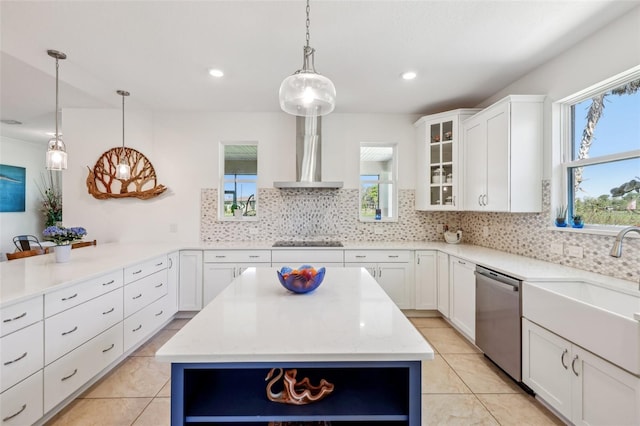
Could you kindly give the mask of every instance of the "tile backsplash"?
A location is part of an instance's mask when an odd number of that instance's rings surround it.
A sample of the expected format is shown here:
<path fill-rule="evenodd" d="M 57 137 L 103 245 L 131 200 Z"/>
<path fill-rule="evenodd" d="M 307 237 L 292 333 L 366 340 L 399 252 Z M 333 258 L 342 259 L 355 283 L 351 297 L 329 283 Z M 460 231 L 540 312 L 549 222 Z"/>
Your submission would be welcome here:
<path fill-rule="evenodd" d="M 259 188 L 258 206 L 259 220 L 217 221 L 217 189 L 206 188 L 201 190 L 201 240 L 205 242 L 230 241 L 321 240 L 360 241 L 443 241 L 442 235 L 437 232 L 438 224 L 446 224 L 453 229 L 462 229 L 464 242 L 590 271 L 627 280 L 637 281 L 640 276 L 640 238 L 625 238 L 622 258 L 614 258 L 608 255 L 614 237 L 554 230 L 550 219 L 549 182 L 543 184 L 543 212 L 526 214 L 463 212 L 426 212 L 414 210 L 414 190 L 399 190 L 398 222 L 359 222 L 358 217 L 358 189 L 323 190 Z M 580 258 L 552 254 L 549 247 L 553 244 L 582 247 L 584 256 Z M 483 237 L 483 227 L 488 227 L 489 237 Z"/>

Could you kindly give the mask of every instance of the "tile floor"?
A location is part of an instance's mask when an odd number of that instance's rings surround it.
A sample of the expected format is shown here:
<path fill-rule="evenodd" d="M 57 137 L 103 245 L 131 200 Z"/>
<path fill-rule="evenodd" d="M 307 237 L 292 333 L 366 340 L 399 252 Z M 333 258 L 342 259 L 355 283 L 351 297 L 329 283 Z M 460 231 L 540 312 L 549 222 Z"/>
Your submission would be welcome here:
<path fill-rule="evenodd" d="M 441 318 L 409 318 L 430 343 L 436 352 L 434 361 L 423 363 L 422 399 L 423 425 L 562 425 L 563 423 L 533 398 L 523 391 Z M 154 352 L 180 329 L 188 320 L 176 319 L 159 332 L 144 345 L 47 423 L 47 426 L 75 425 L 158 426 L 170 424 L 170 366 L 154 360 Z"/>

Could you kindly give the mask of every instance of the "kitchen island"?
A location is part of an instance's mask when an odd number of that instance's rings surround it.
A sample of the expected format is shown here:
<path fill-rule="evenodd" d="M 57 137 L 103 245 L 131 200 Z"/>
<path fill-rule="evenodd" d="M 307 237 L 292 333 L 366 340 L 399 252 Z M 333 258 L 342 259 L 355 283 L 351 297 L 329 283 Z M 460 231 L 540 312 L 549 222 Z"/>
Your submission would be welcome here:
<path fill-rule="evenodd" d="M 158 360 L 172 363 L 171 382 L 172 425 L 197 422 L 259 424 L 282 421 L 381 422 L 385 424 L 419 425 L 421 420 L 421 361 L 434 359 L 434 351 L 366 270 L 359 268 L 329 268 L 321 286 L 312 293 L 297 295 L 289 292 L 278 283 L 275 268 L 249 268 L 201 311 L 155 354 Z M 307 405 L 297 406 L 272 402 L 267 399 L 265 378 L 271 368 L 298 369 L 298 380 L 308 376 L 314 385 L 324 378 L 335 385 L 335 390 L 323 400 Z"/>

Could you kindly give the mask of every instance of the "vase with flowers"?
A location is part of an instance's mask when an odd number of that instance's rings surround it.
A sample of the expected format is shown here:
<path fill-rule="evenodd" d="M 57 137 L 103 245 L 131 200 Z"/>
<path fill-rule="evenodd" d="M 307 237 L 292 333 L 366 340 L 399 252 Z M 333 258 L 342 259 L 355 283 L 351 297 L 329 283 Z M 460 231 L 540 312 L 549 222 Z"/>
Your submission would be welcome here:
<path fill-rule="evenodd" d="M 45 226 L 47 227 L 59 224 L 62 220 L 62 197 L 59 173 L 55 173 L 50 170 L 48 175 L 41 175 L 41 183 L 38 187 L 42 197 L 42 206 L 41 210 L 45 217 Z"/>
<path fill-rule="evenodd" d="M 57 263 L 61 263 L 69 261 L 72 242 L 79 240 L 87 234 L 86 228 L 80 227 L 73 227 L 67 228 L 55 225 L 53 226 L 49 226 L 43 230 L 43 235 L 46 240 L 53 241 L 56 245 L 54 249 Z"/>

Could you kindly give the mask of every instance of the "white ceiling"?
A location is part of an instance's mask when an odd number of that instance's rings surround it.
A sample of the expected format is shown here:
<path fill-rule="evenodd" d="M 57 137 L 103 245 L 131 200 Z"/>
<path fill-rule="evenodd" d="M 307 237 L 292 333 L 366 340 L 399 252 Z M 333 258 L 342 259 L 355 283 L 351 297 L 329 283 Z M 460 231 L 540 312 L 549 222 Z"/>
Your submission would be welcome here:
<path fill-rule="evenodd" d="M 29 140 L 46 142 L 45 132 L 54 130 L 55 62 L 45 51 L 52 48 L 66 53 L 68 58 L 60 63 L 60 103 L 62 108 L 121 108 L 121 97 L 115 93 L 119 88 L 131 92 L 126 109 L 146 109 L 154 111 L 280 112 L 277 95 L 281 81 L 300 67 L 305 36 L 305 5 L 302 0 L 262 1 L 11 1 L 0 1 L 0 118 L 22 121 L 22 126 L 0 124 L 1 135 Z M 433 113 L 452 108 L 473 106 L 640 4 L 640 0 L 521 0 L 373 1 L 311 0 L 311 46 L 316 49 L 316 70 L 332 79 L 337 89 L 337 113 Z M 226 76 L 215 80 L 206 73 L 210 67 L 222 68 Z M 414 81 L 403 81 L 399 75 L 409 69 L 419 73 Z"/>

